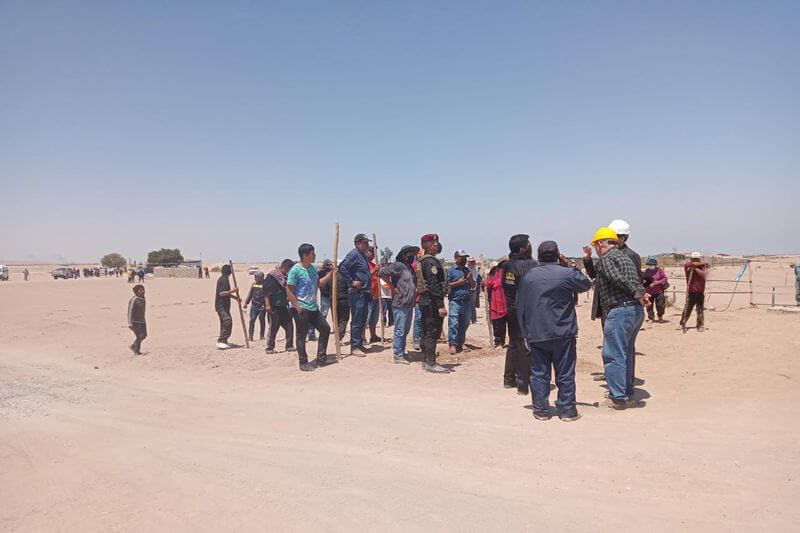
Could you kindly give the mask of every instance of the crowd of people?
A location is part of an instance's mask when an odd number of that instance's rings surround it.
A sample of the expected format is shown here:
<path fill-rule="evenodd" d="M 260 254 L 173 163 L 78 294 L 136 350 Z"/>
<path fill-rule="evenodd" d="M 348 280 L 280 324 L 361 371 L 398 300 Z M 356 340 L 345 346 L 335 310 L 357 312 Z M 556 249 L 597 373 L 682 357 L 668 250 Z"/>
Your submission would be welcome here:
<path fill-rule="evenodd" d="M 437 233 L 422 235 L 419 246 L 403 245 L 393 262 L 379 265 L 372 241 L 362 232 L 354 237 L 354 245 L 337 267 L 328 259 L 317 270 L 315 246 L 305 243 L 298 247 L 298 260 L 286 259 L 269 273 L 257 272 L 244 301 L 244 309 L 250 308 L 248 337 L 254 341 L 257 324 L 268 355 L 276 353 L 277 331 L 285 330 L 285 352 L 297 352 L 299 369 L 305 373 L 338 362 L 328 352 L 331 328 L 326 315 L 335 308 L 340 343 L 349 329 L 349 354 L 364 358 L 381 339 L 375 332 L 379 320 L 392 327 L 392 351 L 394 364 L 409 365 L 407 339 L 412 333 L 414 349 L 421 351 L 423 371 L 438 374 L 450 373 L 453 367 L 437 362 L 437 343 L 441 341 L 447 318 L 446 342 L 451 355 L 470 348 L 466 342 L 468 328 L 476 322 L 481 291 L 485 291 L 485 305 L 490 318 L 493 347 L 506 347 L 502 385 L 523 395 L 533 394 L 533 417 L 544 421 L 552 416 L 549 399 L 552 372 L 558 391 L 555 409 L 563 421 L 577 420 L 575 381 L 578 294 L 594 289 L 591 318 L 600 320 L 603 331 L 602 358 L 605 372 L 595 379 L 607 381 L 607 405 L 619 411 L 637 403 L 634 384 L 637 336 L 644 321 L 663 322 L 669 278 L 653 256 L 649 257 L 643 270 L 640 256 L 629 247 L 630 227 L 625 221 L 615 220 L 595 232 L 590 245 L 583 248 L 583 265 L 568 261 L 554 241 L 541 242 L 534 260 L 531 238 L 525 234 L 513 235 L 508 242 L 508 257 L 491 264 L 484 280 L 474 259 L 463 249 L 456 250 L 449 268 L 439 256 L 443 249 Z M 231 300 L 240 300 L 239 289 L 230 285 L 231 265 L 223 265 L 215 289 L 215 308 L 221 325 L 216 347 L 223 350 L 236 346 L 228 342 L 232 332 Z M 697 308 L 697 331 L 703 331 L 703 299 L 707 271 L 699 253 L 694 253 L 684 266 L 689 291 L 680 324 L 685 330 L 692 311 Z M 139 354 L 146 331 L 144 316 L 144 286 L 136 285 L 129 307 L 129 325 L 137 337 L 130 350 Z M 310 361 L 306 346 L 308 341 L 317 341 L 315 358 Z M 380 316 L 379 301 L 385 314 Z"/>

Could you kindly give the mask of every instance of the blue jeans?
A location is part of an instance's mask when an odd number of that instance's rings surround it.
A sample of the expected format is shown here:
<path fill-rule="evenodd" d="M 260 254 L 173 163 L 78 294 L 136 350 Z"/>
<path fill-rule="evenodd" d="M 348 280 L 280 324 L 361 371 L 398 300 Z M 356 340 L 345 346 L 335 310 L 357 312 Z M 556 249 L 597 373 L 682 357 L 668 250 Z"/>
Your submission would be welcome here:
<path fill-rule="evenodd" d="M 463 347 L 466 337 L 467 330 L 470 324 L 471 316 L 470 307 L 471 298 L 467 297 L 464 302 L 449 301 L 448 318 L 448 344 L 459 348 Z"/>
<path fill-rule="evenodd" d="M 411 328 L 412 316 L 413 307 L 393 307 L 394 330 L 393 333 L 393 351 L 395 358 L 401 358 L 405 353 L 407 336 Z"/>
<path fill-rule="evenodd" d="M 471 323 L 476 325 L 477 321 L 476 298 L 479 298 L 477 289 L 470 291 L 471 307 Z"/>
<path fill-rule="evenodd" d="M 532 374 L 531 389 L 533 400 L 533 410 L 538 414 L 547 414 L 549 406 L 551 367 L 555 370 L 555 382 L 558 388 L 556 406 L 560 413 L 569 415 L 575 411 L 576 399 L 575 373 L 576 361 L 576 341 L 575 337 L 540 342 L 530 343 Z"/>
<path fill-rule="evenodd" d="M 371 294 L 368 294 L 369 298 L 368 301 L 366 318 L 365 319 L 365 323 L 371 327 L 377 325 L 378 319 L 378 310 L 379 308 L 378 301 L 371 296 Z"/>
<path fill-rule="evenodd" d="M 414 308 L 413 331 L 413 342 L 418 345 L 420 342 L 421 333 L 422 313 L 421 309 L 419 304 L 417 303 Z"/>
<path fill-rule="evenodd" d="M 319 310 L 323 321 L 327 321 L 327 316 L 331 306 L 331 299 L 332 298 L 320 295 L 320 301 Z M 314 340 L 316 336 L 317 329 L 310 327 L 308 335 L 309 340 Z"/>
<path fill-rule="evenodd" d="M 350 332 L 351 338 L 350 346 L 357 347 L 364 345 L 364 329 L 366 321 L 369 301 L 372 296 L 366 291 L 361 290 L 348 292 L 348 301 L 350 306 L 351 316 L 351 328 Z"/>
<path fill-rule="evenodd" d="M 634 392 L 635 342 L 640 328 L 644 320 L 644 310 L 641 305 L 632 305 L 625 307 L 618 307 L 611 310 L 606 317 L 604 327 L 604 337 L 602 353 L 606 380 L 610 393 L 610 399 L 617 401 L 626 401 L 632 398 Z"/>

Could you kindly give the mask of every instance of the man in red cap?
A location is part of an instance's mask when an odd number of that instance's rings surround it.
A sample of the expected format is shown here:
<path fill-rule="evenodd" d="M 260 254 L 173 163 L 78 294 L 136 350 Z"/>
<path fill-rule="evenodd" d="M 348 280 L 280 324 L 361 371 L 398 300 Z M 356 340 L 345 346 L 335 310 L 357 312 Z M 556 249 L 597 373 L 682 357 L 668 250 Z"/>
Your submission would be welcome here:
<path fill-rule="evenodd" d="M 443 319 L 448 315 L 443 301 L 449 292 L 449 284 L 443 263 L 435 256 L 442 250 L 437 234 L 427 234 L 422 236 L 421 243 L 424 254 L 420 260 L 417 281 L 417 290 L 420 295 L 419 304 L 422 312 L 421 333 L 421 348 L 424 359 L 422 364 L 423 370 L 434 373 L 450 373 L 449 369 L 436 363 L 436 344 L 442 332 Z"/>

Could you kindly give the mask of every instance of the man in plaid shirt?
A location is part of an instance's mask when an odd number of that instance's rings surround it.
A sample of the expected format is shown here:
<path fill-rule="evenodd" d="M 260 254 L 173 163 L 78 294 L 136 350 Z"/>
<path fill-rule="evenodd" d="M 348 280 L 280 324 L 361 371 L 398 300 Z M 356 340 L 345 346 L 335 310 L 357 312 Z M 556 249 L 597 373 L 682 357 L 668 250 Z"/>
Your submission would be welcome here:
<path fill-rule="evenodd" d="M 595 287 L 605 319 L 603 348 L 602 352 L 606 379 L 609 389 L 609 406 L 615 409 L 624 409 L 630 405 L 633 400 L 634 389 L 635 339 L 644 320 L 644 307 L 647 303 L 647 297 L 638 271 L 632 260 L 616 247 L 618 240 L 615 232 L 609 228 L 602 228 L 595 233 L 592 244 L 599 258 L 593 263 L 596 271 Z M 587 246 L 584 250 L 584 259 L 590 262 L 592 248 Z"/>

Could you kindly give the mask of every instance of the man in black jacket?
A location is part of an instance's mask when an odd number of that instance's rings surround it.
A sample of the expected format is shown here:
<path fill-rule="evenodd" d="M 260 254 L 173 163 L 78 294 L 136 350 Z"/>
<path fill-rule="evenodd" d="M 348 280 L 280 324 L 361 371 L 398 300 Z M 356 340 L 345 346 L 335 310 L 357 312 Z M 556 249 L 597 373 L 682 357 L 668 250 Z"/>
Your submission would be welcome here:
<path fill-rule="evenodd" d="M 263 272 L 259 271 L 255 273 L 254 282 L 251 287 L 244 303 L 244 311 L 252 302 L 249 324 L 249 340 L 254 342 L 254 333 L 256 320 L 260 321 L 260 340 L 264 340 L 266 312 L 265 303 L 265 297 L 264 288 L 265 276 Z"/>
<path fill-rule="evenodd" d="M 285 345 L 286 352 L 294 352 L 294 329 L 292 316 L 288 307 L 288 298 L 286 292 L 286 275 L 295 263 L 290 259 L 285 259 L 280 266 L 269 273 L 266 277 L 264 285 L 265 298 L 264 302 L 267 310 L 271 314 L 270 326 L 266 348 L 266 354 L 274 354 L 276 338 L 279 327 L 283 328 L 286 336 Z"/>
<path fill-rule="evenodd" d="M 504 374 L 504 388 L 510 388 L 517 387 L 518 394 L 527 396 L 531 375 L 530 353 L 525 347 L 520 327 L 516 313 L 516 297 L 519 283 L 528 271 L 538 264 L 532 257 L 532 245 L 528 234 L 518 234 L 511 237 L 509 241 L 509 258 L 505 264 L 502 286 L 506 298 L 509 341 L 506 356 Z"/>
<path fill-rule="evenodd" d="M 450 373 L 449 369 L 440 365 L 436 361 L 436 344 L 442 332 L 443 319 L 448 315 L 443 301 L 449 291 L 449 285 L 442 261 L 435 257 L 441 250 L 438 235 L 434 234 L 426 234 L 421 237 L 421 244 L 425 254 L 421 259 L 417 281 L 420 295 L 419 304 L 422 312 L 421 335 L 421 347 L 424 357 L 422 365 L 423 370 L 434 373 Z"/>

